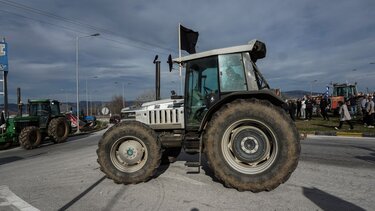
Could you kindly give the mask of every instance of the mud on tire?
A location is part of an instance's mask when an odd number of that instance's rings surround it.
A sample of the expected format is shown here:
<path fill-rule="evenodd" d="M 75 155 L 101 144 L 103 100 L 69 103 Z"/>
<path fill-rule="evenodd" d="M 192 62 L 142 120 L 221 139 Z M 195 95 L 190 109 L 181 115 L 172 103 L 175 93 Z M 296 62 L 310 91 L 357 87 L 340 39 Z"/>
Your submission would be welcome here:
<path fill-rule="evenodd" d="M 38 147 L 41 144 L 42 138 L 41 134 L 38 128 L 34 126 L 30 126 L 22 129 L 19 136 L 19 142 L 22 147 L 28 150 L 31 149 Z"/>
<path fill-rule="evenodd" d="M 68 137 L 69 133 L 69 129 L 70 130 L 67 122 L 65 118 L 63 117 L 59 117 L 51 120 L 48 126 L 48 134 L 52 141 L 56 143 L 61 143 L 66 141 Z"/>
<path fill-rule="evenodd" d="M 267 101 L 263 101 L 252 99 L 250 100 L 237 100 L 223 106 L 212 118 L 206 128 L 203 140 L 208 163 L 217 178 L 223 182 L 225 186 L 235 188 L 240 191 L 249 190 L 255 192 L 272 190 L 288 179 L 297 166 L 300 152 L 300 146 L 298 133 L 294 124 L 282 109 L 273 105 Z"/>
<path fill-rule="evenodd" d="M 100 169 L 105 173 L 108 178 L 112 179 L 115 183 L 134 184 L 147 181 L 154 175 L 161 162 L 161 145 L 154 131 L 147 126 L 139 122 L 133 121 L 125 121 L 127 122 L 122 122 L 114 126 L 107 131 L 99 142 L 97 152 L 98 158 L 98 162 L 101 167 Z"/>

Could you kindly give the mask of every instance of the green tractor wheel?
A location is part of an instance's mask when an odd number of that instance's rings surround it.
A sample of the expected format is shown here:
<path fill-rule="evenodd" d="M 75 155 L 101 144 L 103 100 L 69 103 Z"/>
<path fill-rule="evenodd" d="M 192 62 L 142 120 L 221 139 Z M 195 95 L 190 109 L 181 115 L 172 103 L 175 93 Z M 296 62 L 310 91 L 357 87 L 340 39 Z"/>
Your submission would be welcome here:
<path fill-rule="evenodd" d="M 31 149 L 38 147 L 41 144 L 42 138 L 40 131 L 37 127 L 33 126 L 31 126 L 23 128 L 19 136 L 19 142 L 22 147 L 28 150 Z"/>
<path fill-rule="evenodd" d="M 48 127 L 48 134 L 51 139 L 56 143 L 60 143 L 65 142 L 69 134 L 69 127 L 67 122 L 65 118 L 63 117 L 57 117 L 59 118 L 52 119 L 49 124 Z"/>

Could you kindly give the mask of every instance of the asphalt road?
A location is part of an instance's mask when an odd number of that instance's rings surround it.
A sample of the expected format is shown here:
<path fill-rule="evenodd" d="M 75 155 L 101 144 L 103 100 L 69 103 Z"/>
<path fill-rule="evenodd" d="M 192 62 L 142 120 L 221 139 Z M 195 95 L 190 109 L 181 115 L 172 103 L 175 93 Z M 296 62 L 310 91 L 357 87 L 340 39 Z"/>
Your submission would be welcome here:
<path fill-rule="evenodd" d="M 28 151 L 19 148 L 15 148 L 0 152 L 0 210 L 62 210 L 238 210 L 374 210 L 375 182 L 375 139 L 367 138 L 353 138 L 312 136 L 302 141 L 302 153 L 298 167 L 289 180 L 271 192 L 251 193 L 226 188 L 214 179 L 210 170 L 205 165 L 200 174 L 188 174 L 189 169 L 184 166 L 184 160 L 193 158 L 185 154 L 181 154 L 177 162 L 170 165 L 164 165 L 160 167 L 155 178 L 145 183 L 134 185 L 118 185 L 105 178 L 96 161 L 97 157 L 95 152 L 97 143 L 103 131 L 86 136 L 71 137 L 66 143 L 53 145 L 48 144 L 36 149 Z"/>

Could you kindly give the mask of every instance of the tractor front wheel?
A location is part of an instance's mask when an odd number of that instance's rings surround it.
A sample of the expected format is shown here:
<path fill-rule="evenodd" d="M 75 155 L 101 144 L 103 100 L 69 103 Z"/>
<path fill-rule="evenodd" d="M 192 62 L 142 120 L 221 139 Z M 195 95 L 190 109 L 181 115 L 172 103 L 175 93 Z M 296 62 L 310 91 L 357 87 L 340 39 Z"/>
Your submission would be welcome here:
<path fill-rule="evenodd" d="M 65 142 L 69 134 L 69 127 L 67 122 L 65 118 L 63 117 L 59 117 L 51 120 L 48 127 L 48 134 L 51 139 L 56 143 L 60 143 Z"/>
<path fill-rule="evenodd" d="M 149 127 L 139 122 L 133 121 L 125 121 L 127 122 L 122 122 L 115 125 L 107 131 L 99 142 L 97 151 L 98 161 L 101 167 L 100 169 L 111 179 L 116 183 L 130 184 L 134 184 L 147 181 L 154 175 L 161 162 L 161 144 L 153 130 Z"/>
<path fill-rule="evenodd" d="M 300 150 L 299 136 L 296 128 L 293 122 L 283 110 L 267 101 L 253 99 L 251 100 L 237 100 L 223 106 L 212 118 L 208 125 L 203 138 L 205 150 L 209 166 L 213 169 L 215 176 L 220 180 L 224 182 L 225 186 L 235 188 L 241 191 L 249 190 L 255 192 L 272 190 L 282 183 L 286 181 L 297 166 Z"/>
<path fill-rule="evenodd" d="M 42 138 L 41 134 L 38 128 L 34 126 L 30 126 L 22 129 L 19 136 L 19 142 L 22 147 L 28 150 L 31 149 L 38 147 L 41 144 Z"/>

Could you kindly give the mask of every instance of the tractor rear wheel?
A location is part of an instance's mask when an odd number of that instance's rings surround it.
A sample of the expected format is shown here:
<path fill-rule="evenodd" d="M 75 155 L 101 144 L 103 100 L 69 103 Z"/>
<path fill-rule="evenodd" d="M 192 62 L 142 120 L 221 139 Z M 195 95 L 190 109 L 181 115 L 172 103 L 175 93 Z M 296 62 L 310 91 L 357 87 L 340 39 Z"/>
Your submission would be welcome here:
<path fill-rule="evenodd" d="M 19 136 L 19 142 L 22 147 L 28 150 L 31 149 L 38 147 L 41 144 L 42 138 L 41 134 L 38 128 L 34 126 L 30 126 L 22 129 Z"/>
<path fill-rule="evenodd" d="M 134 184 L 147 181 L 154 175 L 161 162 L 161 145 L 154 131 L 147 126 L 139 122 L 133 121 L 126 121 L 115 125 L 106 132 L 98 143 L 97 156 L 98 154 L 98 162 L 101 167 L 100 169 L 111 179 L 116 183 L 130 184 Z"/>
<path fill-rule="evenodd" d="M 223 181 L 226 187 L 233 187 L 240 191 L 249 190 L 254 192 L 269 191 L 275 188 L 288 179 L 297 166 L 300 152 L 300 146 L 298 132 L 294 124 L 285 112 L 279 107 L 274 106 L 271 102 L 254 99 L 249 100 L 236 100 L 223 106 L 212 118 L 208 124 L 203 138 L 205 150 L 209 166 L 213 169 L 214 174 L 219 180 Z"/>
<path fill-rule="evenodd" d="M 60 143 L 65 142 L 69 134 L 69 127 L 67 122 L 65 118 L 63 117 L 59 117 L 51 120 L 48 126 L 48 134 L 52 141 L 56 143 Z"/>

